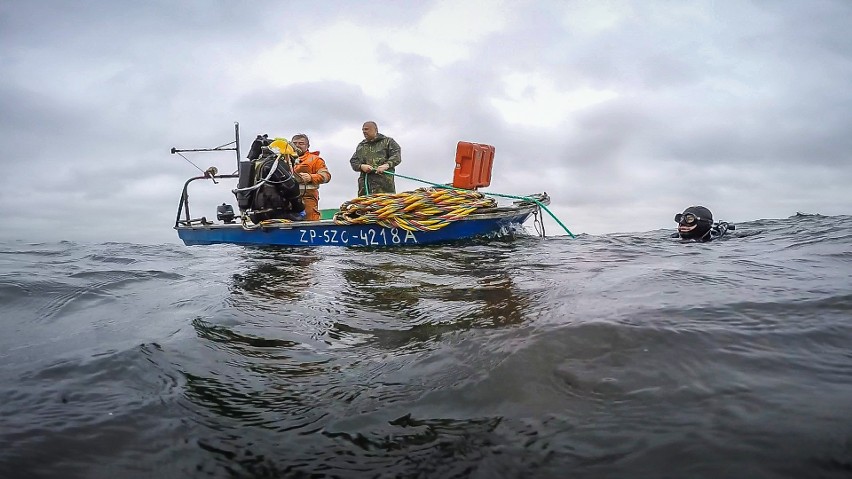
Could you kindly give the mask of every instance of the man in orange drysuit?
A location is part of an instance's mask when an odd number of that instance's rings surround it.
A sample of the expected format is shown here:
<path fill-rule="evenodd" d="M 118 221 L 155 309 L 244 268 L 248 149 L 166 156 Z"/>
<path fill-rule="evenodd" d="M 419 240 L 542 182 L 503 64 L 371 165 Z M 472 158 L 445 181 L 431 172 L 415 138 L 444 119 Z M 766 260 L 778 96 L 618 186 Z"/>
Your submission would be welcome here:
<path fill-rule="evenodd" d="M 293 170 L 302 191 L 302 197 L 305 207 L 305 220 L 312 221 L 322 219 L 318 207 L 319 196 L 318 191 L 319 185 L 330 181 L 331 175 L 326 166 L 325 162 L 319 155 L 319 151 L 309 152 L 310 144 L 307 135 L 299 133 L 292 137 L 291 143 L 299 150 L 303 152 L 296 161 Z"/>

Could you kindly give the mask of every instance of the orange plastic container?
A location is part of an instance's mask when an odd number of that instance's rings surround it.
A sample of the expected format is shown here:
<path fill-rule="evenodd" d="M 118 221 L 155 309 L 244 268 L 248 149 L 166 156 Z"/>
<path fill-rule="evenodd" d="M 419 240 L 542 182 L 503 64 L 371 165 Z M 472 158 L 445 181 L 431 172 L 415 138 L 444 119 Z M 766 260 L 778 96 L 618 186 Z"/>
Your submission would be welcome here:
<path fill-rule="evenodd" d="M 479 187 L 486 187 L 490 185 L 492 167 L 495 150 L 494 146 L 483 144 L 460 141 L 457 146 L 456 160 L 452 186 L 458 188 L 471 189 L 475 189 Z"/>

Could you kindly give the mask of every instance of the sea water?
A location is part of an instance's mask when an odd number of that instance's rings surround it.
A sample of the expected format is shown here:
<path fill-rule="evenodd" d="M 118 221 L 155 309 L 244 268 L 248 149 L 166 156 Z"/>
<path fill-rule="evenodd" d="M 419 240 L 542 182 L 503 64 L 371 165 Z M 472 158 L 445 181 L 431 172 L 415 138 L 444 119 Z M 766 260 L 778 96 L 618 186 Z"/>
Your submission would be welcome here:
<path fill-rule="evenodd" d="M 173 477 L 552 477 L 699 478 L 850 477 L 852 473 L 852 217 L 801 216 L 743 223 L 721 241 L 683 244 L 662 231 L 569 238 L 524 236 L 509 240 L 391 249 L 306 248 L 5 242 L 0 252 L 0 477 L 124 478 Z"/>

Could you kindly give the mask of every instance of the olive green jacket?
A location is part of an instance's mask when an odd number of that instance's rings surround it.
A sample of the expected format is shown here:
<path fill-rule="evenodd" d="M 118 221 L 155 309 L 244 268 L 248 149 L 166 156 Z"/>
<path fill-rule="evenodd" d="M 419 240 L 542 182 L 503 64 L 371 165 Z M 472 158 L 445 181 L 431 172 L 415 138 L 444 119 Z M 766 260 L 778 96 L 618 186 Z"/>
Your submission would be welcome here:
<path fill-rule="evenodd" d="M 360 172 L 361 164 L 367 164 L 373 167 L 374 169 L 385 163 L 390 167 L 387 171 L 393 173 L 396 166 L 401 163 L 401 148 L 395 140 L 379 133 L 373 141 L 363 140 L 358 144 L 355 152 L 349 161 L 353 170 L 361 173 L 358 180 L 358 196 L 377 193 L 395 193 L 394 176 L 383 173 L 368 173 Z"/>

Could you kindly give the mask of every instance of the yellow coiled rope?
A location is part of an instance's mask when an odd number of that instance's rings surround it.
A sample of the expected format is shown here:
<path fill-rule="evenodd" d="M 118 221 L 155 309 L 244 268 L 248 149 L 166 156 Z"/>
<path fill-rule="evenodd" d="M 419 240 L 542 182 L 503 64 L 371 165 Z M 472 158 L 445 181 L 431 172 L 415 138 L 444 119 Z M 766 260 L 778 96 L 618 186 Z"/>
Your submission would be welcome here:
<path fill-rule="evenodd" d="M 334 215 L 334 222 L 341 225 L 350 224 L 375 224 L 390 228 L 399 228 L 409 231 L 432 231 L 440 229 L 453 222 L 464 218 L 480 208 L 494 208 L 497 204 L 495 200 L 475 191 L 455 189 L 424 187 L 411 192 L 397 193 L 381 193 L 359 197 L 342 204 L 339 212 Z"/>
<path fill-rule="evenodd" d="M 293 221 L 288 219 L 269 219 L 261 221 L 257 224 L 251 223 L 249 219 L 246 215 L 243 215 L 241 219 L 242 227 L 245 230 L 254 230 L 262 227 L 266 227 L 273 226 L 279 224 L 286 224 L 293 223 Z"/>

